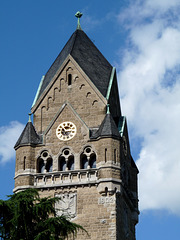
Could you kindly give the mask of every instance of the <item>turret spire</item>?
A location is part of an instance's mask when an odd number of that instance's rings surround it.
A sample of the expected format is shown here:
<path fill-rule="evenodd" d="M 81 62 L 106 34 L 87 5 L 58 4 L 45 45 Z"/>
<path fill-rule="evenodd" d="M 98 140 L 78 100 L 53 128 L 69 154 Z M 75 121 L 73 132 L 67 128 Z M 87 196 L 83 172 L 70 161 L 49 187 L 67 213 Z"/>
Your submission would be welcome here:
<path fill-rule="evenodd" d="M 79 11 L 74 15 L 78 18 L 77 29 L 82 30 L 80 24 L 80 18 L 81 18 L 83 14 Z"/>

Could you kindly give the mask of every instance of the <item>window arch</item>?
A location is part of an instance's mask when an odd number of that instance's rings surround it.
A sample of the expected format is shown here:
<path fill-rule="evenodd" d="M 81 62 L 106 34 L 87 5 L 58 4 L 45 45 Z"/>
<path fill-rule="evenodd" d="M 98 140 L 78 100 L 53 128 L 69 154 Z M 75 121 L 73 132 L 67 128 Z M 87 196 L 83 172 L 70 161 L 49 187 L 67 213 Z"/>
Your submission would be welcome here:
<path fill-rule="evenodd" d="M 74 170 L 74 156 L 70 156 L 68 159 L 67 166 L 68 170 Z"/>
<path fill-rule="evenodd" d="M 81 169 L 87 169 L 88 167 L 88 160 L 86 155 L 84 154 L 82 154 L 81 157 Z"/>
<path fill-rule="evenodd" d="M 81 169 L 94 168 L 96 168 L 96 155 L 95 153 L 90 146 L 85 147 L 87 148 L 84 148 L 83 154 L 82 152 L 80 156 L 80 161 Z"/>
<path fill-rule="evenodd" d="M 65 148 L 62 152 L 62 153 L 59 158 L 59 161 L 58 165 L 59 165 L 58 169 L 59 171 L 74 170 L 74 156 L 69 148 Z"/>
<path fill-rule="evenodd" d="M 48 158 L 47 160 L 46 167 L 46 171 L 48 172 L 52 172 L 52 158 Z"/>
<path fill-rule="evenodd" d="M 45 169 L 44 160 L 41 158 L 39 158 L 38 163 L 38 171 L 39 173 L 43 173 Z"/>
<path fill-rule="evenodd" d="M 65 171 L 66 169 L 66 161 L 64 157 L 62 155 L 59 159 L 60 164 L 59 165 L 59 170 L 61 171 Z"/>
<path fill-rule="evenodd" d="M 46 151 L 43 151 L 38 159 L 37 164 L 37 172 L 39 173 L 52 172 L 53 168 L 53 160 L 48 151 L 44 150 Z"/>
<path fill-rule="evenodd" d="M 96 168 L 96 154 L 94 153 L 90 155 L 90 159 L 89 164 L 90 168 Z"/>

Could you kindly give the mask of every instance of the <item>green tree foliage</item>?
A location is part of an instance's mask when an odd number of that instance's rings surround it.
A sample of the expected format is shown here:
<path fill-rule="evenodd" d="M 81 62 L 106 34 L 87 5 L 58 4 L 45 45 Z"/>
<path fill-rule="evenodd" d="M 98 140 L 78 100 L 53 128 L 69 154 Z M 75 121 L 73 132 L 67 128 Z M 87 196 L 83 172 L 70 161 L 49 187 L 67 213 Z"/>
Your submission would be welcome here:
<path fill-rule="evenodd" d="M 64 239 L 70 235 L 75 236 L 78 230 L 81 229 L 85 231 L 81 226 L 76 224 L 69 221 L 66 216 L 56 216 L 55 203 L 61 200 L 56 197 L 52 198 L 48 197 L 44 198 L 40 198 L 38 191 L 35 189 L 27 189 L 27 190 L 19 192 L 9 196 L 9 200 L 0 200 L 0 238 L 8 240 L 60 240 Z"/>

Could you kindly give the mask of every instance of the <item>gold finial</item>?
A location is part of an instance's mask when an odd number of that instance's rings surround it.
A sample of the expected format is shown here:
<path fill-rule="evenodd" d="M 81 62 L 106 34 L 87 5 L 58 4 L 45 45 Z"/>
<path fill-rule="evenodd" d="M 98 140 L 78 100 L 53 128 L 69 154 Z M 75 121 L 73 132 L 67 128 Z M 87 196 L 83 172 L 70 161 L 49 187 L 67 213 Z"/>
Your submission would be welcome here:
<path fill-rule="evenodd" d="M 77 29 L 82 30 L 80 24 L 80 18 L 81 18 L 83 14 L 79 11 L 74 15 L 78 18 L 78 20 Z"/>

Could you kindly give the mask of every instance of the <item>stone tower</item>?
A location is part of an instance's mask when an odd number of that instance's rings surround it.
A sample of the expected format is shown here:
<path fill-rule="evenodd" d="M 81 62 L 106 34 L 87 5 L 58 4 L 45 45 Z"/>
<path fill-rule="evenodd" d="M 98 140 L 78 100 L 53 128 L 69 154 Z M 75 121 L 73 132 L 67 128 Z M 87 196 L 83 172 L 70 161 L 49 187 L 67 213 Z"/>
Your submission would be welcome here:
<path fill-rule="evenodd" d="M 81 225 L 88 231 L 89 236 L 79 231 L 77 240 L 135 240 L 135 226 L 138 221 L 138 211 L 137 178 L 138 170 L 132 158 L 130 150 L 126 120 L 121 113 L 117 82 L 116 71 L 82 30 L 78 20 L 78 26 L 58 56 L 41 81 L 31 109 L 33 116 L 33 124 L 30 119 L 15 145 L 16 155 L 15 184 L 14 192 L 29 188 L 38 188 L 42 196 L 59 196 L 63 199 L 55 206 L 60 209 L 59 214 L 68 214 L 73 221 Z"/>

